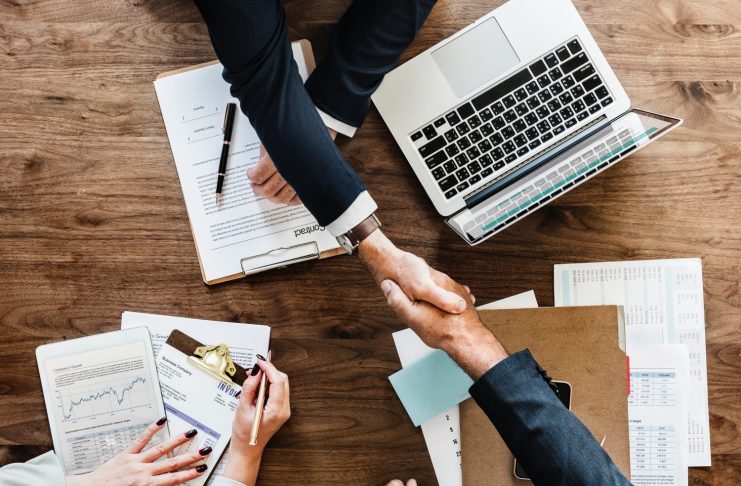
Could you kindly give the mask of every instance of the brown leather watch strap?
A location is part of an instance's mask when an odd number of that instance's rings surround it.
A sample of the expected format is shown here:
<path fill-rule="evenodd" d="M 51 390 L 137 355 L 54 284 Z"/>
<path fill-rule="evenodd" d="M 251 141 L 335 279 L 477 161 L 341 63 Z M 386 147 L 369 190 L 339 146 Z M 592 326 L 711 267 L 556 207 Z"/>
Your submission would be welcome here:
<path fill-rule="evenodd" d="M 354 247 L 356 246 L 382 225 L 373 213 L 371 215 L 347 232 L 346 235 Z"/>

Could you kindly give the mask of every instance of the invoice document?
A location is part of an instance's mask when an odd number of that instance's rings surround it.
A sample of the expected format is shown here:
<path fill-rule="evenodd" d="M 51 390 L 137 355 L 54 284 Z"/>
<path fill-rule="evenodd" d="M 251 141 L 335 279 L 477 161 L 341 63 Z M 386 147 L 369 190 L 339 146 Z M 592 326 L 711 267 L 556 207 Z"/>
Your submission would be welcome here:
<path fill-rule="evenodd" d="M 251 369 L 256 361 L 256 354 L 267 356 L 270 338 L 270 327 L 263 325 L 232 323 L 125 311 L 122 316 L 122 329 L 144 326 L 149 329 L 152 339 L 152 347 L 156 357 L 172 331 L 177 329 L 202 343 L 211 345 L 226 342 L 229 346 L 230 354 L 234 362 L 246 369 Z M 228 461 L 228 451 L 223 454 L 207 484 L 212 482 L 223 473 L 224 467 Z M 174 429 L 171 423 L 171 431 Z"/>
<path fill-rule="evenodd" d="M 459 406 L 457 405 L 420 425 L 439 484 L 447 486 L 462 486 L 460 419 Z M 430 355 L 436 350 L 426 345 L 412 329 L 406 329 L 392 334 L 402 367 L 407 367 Z M 526 308 L 539 307 L 533 290 L 526 292 L 478 307 L 479 310 Z"/>
<path fill-rule="evenodd" d="M 554 265 L 554 298 L 556 306 L 624 305 L 627 345 L 627 353 L 631 358 L 636 350 L 658 344 L 685 344 L 689 351 L 689 382 L 690 394 L 687 405 L 689 416 L 687 423 L 688 466 L 710 466 L 711 462 L 703 292 L 701 261 L 696 259 L 678 259 Z"/>
<path fill-rule="evenodd" d="M 228 102 L 239 102 L 231 96 L 229 86 L 222 78 L 223 65 L 215 63 L 157 79 L 154 84 L 180 181 L 201 267 L 204 282 L 213 283 L 238 277 L 273 263 L 293 260 L 339 248 L 339 244 L 313 217 L 304 206 L 289 206 L 277 204 L 258 196 L 252 190 L 246 171 L 258 163 L 260 141 L 246 116 L 237 109 L 221 203 L 216 204 L 215 189 L 223 136 L 222 131 L 224 112 Z M 292 46 L 299 73 L 305 81 L 309 75 L 301 45 L 295 42 Z"/>
<path fill-rule="evenodd" d="M 665 344 L 643 348 L 634 352 L 630 357 L 630 393 L 628 401 L 631 475 L 631 483 L 636 486 L 686 486 L 688 482 L 686 426 L 688 417 L 686 405 L 688 396 L 689 353 L 686 346 L 679 344 Z"/>

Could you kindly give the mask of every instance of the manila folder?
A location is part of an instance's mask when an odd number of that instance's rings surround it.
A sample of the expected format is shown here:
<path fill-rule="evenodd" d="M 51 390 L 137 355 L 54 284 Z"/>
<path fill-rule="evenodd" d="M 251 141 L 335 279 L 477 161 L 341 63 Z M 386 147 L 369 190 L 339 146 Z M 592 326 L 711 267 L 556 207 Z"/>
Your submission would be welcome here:
<path fill-rule="evenodd" d="M 483 324 L 494 333 L 511 354 L 529 347 L 533 356 L 555 381 L 567 381 L 572 386 L 571 411 L 586 425 L 598 442 L 605 438 L 603 447 L 624 475 L 630 477 L 627 398 L 628 392 L 628 371 L 625 352 L 620 349 L 619 342 L 623 324 L 622 309 L 615 306 L 596 306 L 592 307 L 569 307 L 484 311 L 480 313 Z M 515 478 L 513 456 L 488 418 L 473 400 L 469 399 L 460 405 L 463 484 L 470 486 L 528 485 L 533 483 Z"/>

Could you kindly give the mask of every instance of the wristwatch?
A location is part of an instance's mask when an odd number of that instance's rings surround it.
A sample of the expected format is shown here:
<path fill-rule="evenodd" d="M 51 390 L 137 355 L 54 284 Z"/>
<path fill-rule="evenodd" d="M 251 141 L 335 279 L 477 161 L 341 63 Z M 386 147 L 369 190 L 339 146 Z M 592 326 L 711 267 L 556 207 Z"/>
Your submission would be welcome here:
<path fill-rule="evenodd" d="M 375 215 L 376 214 L 372 214 L 347 232 L 337 237 L 338 241 L 345 251 L 350 255 L 354 253 L 360 243 L 377 229 L 381 227 L 381 223 Z"/>

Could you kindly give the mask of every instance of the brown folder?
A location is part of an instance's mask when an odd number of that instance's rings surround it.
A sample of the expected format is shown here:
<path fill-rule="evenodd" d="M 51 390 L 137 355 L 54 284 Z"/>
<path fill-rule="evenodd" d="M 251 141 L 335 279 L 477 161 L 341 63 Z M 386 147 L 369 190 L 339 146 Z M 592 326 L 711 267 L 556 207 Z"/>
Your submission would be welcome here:
<path fill-rule="evenodd" d="M 554 380 L 567 382 L 572 386 L 571 411 L 586 425 L 598 442 L 604 441 L 603 447 L 624 475 L 630 478 L 627 400 L 628 392 L 628 367 L 625 353 L 619 346 L 624 327 L 621 309 L 615 306 L 570 307 L 482 311 L 480 315 L 483 323 L 496 335 L 510 353 L 529 348 L 533 356 Z M 530 481 L 515 478 L 513 456 L 488 418 L 473 400 L 469 399 L 461 404 L 461 454 L 464 486 L 527 485 Z"/>

